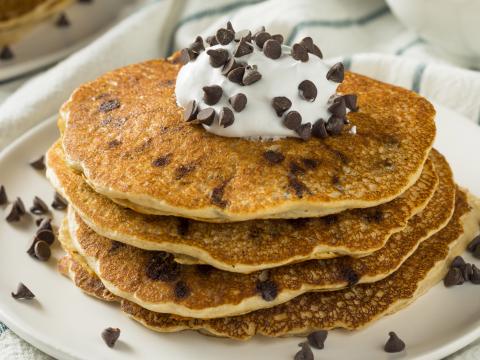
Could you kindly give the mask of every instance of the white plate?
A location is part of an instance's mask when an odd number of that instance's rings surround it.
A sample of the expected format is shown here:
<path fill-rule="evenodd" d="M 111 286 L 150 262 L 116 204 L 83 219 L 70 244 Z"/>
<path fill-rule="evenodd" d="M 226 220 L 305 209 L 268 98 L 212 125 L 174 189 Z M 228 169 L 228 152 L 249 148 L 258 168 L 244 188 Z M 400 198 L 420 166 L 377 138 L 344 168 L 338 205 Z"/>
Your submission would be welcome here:
<path fill-rule="evenodd" d="M 112 25 L 120 16 L 127 6 L 138 2 L 138 0 L 93 0 L 93 3 L 76 3 L 66 9 L 67 16 L 70 21 L 70 27 L 57 27 L 55 23 L 56 19 L 49 19 L 37 26 L 17 43 L 11 46 L 15 56 L 11 61 L 0 61 L 0 83 L 8 81 L 33 72 L 51 65 L 86 45 Z"/>
<path fill-rule="evenodd" d="M 35 225 L 13 226 L 3 221 L 6 212 L 0 210 L 0 265 L 0 318 L 14 331 L 42 350 L 60 359 L 173 359 L 177 360 L 196 359 L 214 360 L 219 359 L 239 360 L 252 359 L 292 359 L 297 350 L 298 338 L 272 339 L 257 337 L 247 343 L 208 337 L 192 332 L 173 334 L 158 334 L 144 328 L 122 314 L 117 306 L 104 303 L 81 293 L 71 282 L 56 272 L 55 263 L 62 252 L 57 248 L 52 259 L 47 264 L 34 261 L 25 252 L 32 239 Z M 480 287 L 468 284 L 452 289 L 445 289 L 441 283 L 411 306 L 395 315 L 384 318 L 368 328 L 358 332 L 334 331 L 330 333 L 324 350 L 314 352 L 318 359 L 439 359 L 461 348 L 480 336 Z M 53 191 L 45 179 L 28 166 L 28 162 L 44 152 L 58 135 L 53 118 L 23 136 L 0 155 L 0 182 L 6 186 L 9 197 L 21 196 L 29 207 L 35 194 L 51 202 Z M 476 165 L 480 132 L 480 128 L 458 115 L 448 110 L 439 108 L 437 146 L 449 159 L 459 183 L 480 195 L 480 168 Z M 383 352 L 382 348 L 390 330 L 395 330 L 407 344 L 407 353 L 392 356 Z M 37 296 L 38 302 L 20 302 L 11 298 L 10 292 L 15 289 L 19 281 L 24 282 Z M 107 348 L 100 337 L 101 331 L 108 326 L 119 327 L 122 331 L 120 341 L 114 349 Z M 62 213 L 55 213 L 57 223 L 61 219 Z M 476 261 L 467 255 L 469 261 Z"/>

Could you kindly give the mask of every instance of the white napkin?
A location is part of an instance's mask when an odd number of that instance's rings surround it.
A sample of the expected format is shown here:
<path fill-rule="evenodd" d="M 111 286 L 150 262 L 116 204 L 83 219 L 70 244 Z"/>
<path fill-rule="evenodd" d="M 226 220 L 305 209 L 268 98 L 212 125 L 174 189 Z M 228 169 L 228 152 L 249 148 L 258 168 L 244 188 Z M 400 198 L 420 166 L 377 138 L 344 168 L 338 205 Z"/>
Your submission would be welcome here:
<path fill-rule="evenodd" d="M 428 45 L 414 34 L 404 29 L 392 15 L 383 0 L 275 0 L 266 1 L 254 0 L 158 0 L 134 14 L 93 43 L 39 76 L 26 83 L 0 106 L 0 148 L 13 140 L 28 129 L 57 112 L 60 106 L 77 86 L 98 76 L 104 72 L 126 64 L 168 55 L 174 50 L 188 45 L 197 34 L 210 35 L 220 26 L 231 20 L 236 29 L 254 28 L 264 25 L 273 33 L 282 33 L 290 44 L 306 36 L 312 36 L 330 62 L 341 60 L 352 70 L 384 81 L 400 85 L 418 92 L 430 99 L 453 109 L 476 122 L 480 122 L 480 73 L 452 66 L 442 59 L 431 55 Z M 476 344 L 451 358 L 457 360 L 480 358 L 480 345 Z M 0 353 L 10 359 L 44 359 L 37 353 L 24 353 L 24 357 L 10 356 L 0 334 Z"/>

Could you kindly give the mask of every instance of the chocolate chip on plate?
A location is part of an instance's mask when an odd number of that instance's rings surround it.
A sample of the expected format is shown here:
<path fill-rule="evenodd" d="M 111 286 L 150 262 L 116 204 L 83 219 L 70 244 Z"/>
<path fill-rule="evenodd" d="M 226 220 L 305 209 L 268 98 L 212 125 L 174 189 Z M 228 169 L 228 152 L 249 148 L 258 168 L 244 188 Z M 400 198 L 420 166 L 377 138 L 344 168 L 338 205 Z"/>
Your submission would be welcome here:
<path fill-rule="evenodd" d="M 242 81 L 244 85 L 250 85 L 260 80 L 262 76 L 255 68 L 247 68 L 244 73 Z"/>
<path fill-rule="evenodd" d="M 444 283 L 445 287 L 451 287 L 456 285 L 460 285 L 464 283 L 464 279 L 462 273 L 462 272 L 459 268 L 453 267 L 451 268 L 450 268 L 447 274 L 444 279 Z"/>
<path fill-rule="evenodd" d="M 204 93 L 203 98 L 204 102 L 208 105 L 215 105 L 220 99 L 222 97 L 223 91 L 222 87 L 218 85 L 212 85 L 210 86 L 205 86 L 202 88 Z"/>
<path fill-rule="evenodd" d="M 267 281 L 258 282 L 256 286 L 257 291 L 261 294 L 262 298 L 266 301 L 273 301 L 277 296 L 278 292 L 278 288 L 275 282 L 271 280 L 265 280 Z"/>
<path fill-rule="evenodd" d="M 259 32 L 255 35 L 255 44 L 261 49 L 263 49 L 263 47 L 266 41 L 270 39 L 271 39 L 271 35 L 267 32 L 263 31 Z"/>
<path fill-rule="evenodd" d="M 47 244 L 52 245 L 55 240 L 55 235 L 53 231 L 45 229 L 40 229 L 42 230 L 38 230 L 35 235 L 35 239 L 38 241 L 45 241 Z"/>
<path fill-rule="evenodd" d="M 212 125 L 216 117 L 216 113 L 214 109 L 212 108 L 208 108 L 201 110 L 197 115 L 197 120 L 199 123 L 204 124 L 208 126 Z"/>
<path fill-rule="evenodd" d="M 29 165 L 33 168 L 37 170 L 45 170 L 46 168 L 45 163 L 44 159 L 45 161 L 44 154 L 37 159 L 29 163 Z"/>
<path fill-rule="evenodd" d="M 44 231 L 48 231 L 53 232 L 53 229 L 51 223 L 52 219 L 48 218 L 45 218 L 40 220 L 42 221 L 37 224 L 38 226 L 37 232 Z"/>
<path fill-rule="evenodd" d="M 186 283 L 182 281 L 180 281 L 176 283 L 174 289 L 174 294 L 177 299 L 182 299 L 186 298 L 190 294 L 190 290 Z"/>
<path fill-rule="evenodd" d="M 189 122 L 196 119 L 196 115 L 198 114 L 198 106 L 195 100 L 190 100 L 185 107 L 184 112 L 184 117 L 185 121 Z"/>
<path fill-rule="evenodd" d="M 54 197 L 54 199 L 51 205 L 55 210 L 64 210 L 67 208 L 68 204 L 67 200 L 62 197 L 59 193 L 55 192 Z"/>
<path fill-rule="evenodd" d="M 301 343 L 297 346 L 299 346 L 302 348 L 295 354 L 294 359 L 295 360 L 314 360 L 314 356 L 312 351 L 309 345 L 305 342 L 306 343 Z"/>
<path fill-rule="evenodd" d="M 271 39 L 269 39 L 264 43 L 263 50 L 265 56 L 271 59 L 276 59 L 280 58 L 282 54 L 282 50 L 281 45 L 278 41 Z"/>
<path fill-rule="evenodd" d="M 344 78 L 344 67 L 343 63 L 339 62 L 335 64 L 328 71 L 326 76 L 327 80 L 339 83 L 343 82 Z"/>
<path fill-rule="evenodd" d="M 66 14 L 64 13 L 62 13 L 59 17 L 56 22 L 56 26 L 59 27 L 68 27 L 70 26 L 70 22 Z"/>
<path fill-rule="evenodd" d="M 480 259 L 480 246 L 476 246 L 474 253 L 473 251 L 473 256 L 478 259 Z"/>
<path fill-rule="evenodd" d="M 10 60 L 14 58 L 14 55 L 10 47 L 5 45 L 6 46 L 3 46 L 0 52 L 0 60 Z"/>
<path fill-rule="evenodd" d="M 40 240 L 41 241 L 37 241 L 34 247 L 34 250 L 35 256 L 38 260 L 42 261 L 46 261 L 50 258 L 51 254 L 51 251 L 49 246 L 47 242 Z"/>
<path fill-rule="evenodd" d="M 248 42 L 251 42 L 252 40 L 252 35 L 250 31 L 251 30 L 246 29 L 244 30 L 242 30 L 235 33 L 235 41 L 238 42 L 243 38 Z"/>
<path fill-rule="evenodd" d="M 295 111 L 292 111 L 288 112 L 283 121 L 283 123 L 287 128 L 291 130 L 295 130 L 301 125 L 302 119 L 302 118 L 299 112 Z"/>
<path fill-rule="evenodd" d="M 8 203 L 8 199 L 5 188 L 3 185 L 0 185 L 0 205 L 4 205 Z"/>
<path fill-rule="evenodd" d="M 115 328 L 109 327 L 102 331 L 101 336 L 105 343 L 108 347 L 113 348 L 120 335 L 121 332 L 119 328 Z"/>
<path fill-rule="evenodd" d="M 219 114 L 219 124 L 225 128 L 231 126 L 234 122 L 235 118 L 233 112 L 230 108 L 226 107 L 223 107 Z"/>
<path fill-rule="evenodd" d="M 235 83 L 243 85 L 243 77 L 245 73 L 246 69 L 245 67 L 241 66 L 242 67 L 238 67 L 232 70 L 228 73 L 227 78 L 231 81 Z"/>
<path fill-rule="evenodd" d="M 248 43 L 245 38 L 242 38 L 235 49 L 234 53 L 234 57 L 236 57 L 236 58 L 244 56 L 253 52 L 253 46 Z"/>
<path fill-rule="evenodd" d="M 41 199 L 37 196 L 35 196 L 33 202 L 33 206 L 30 208 L 30 212 L 36 215 L 42 215 L 48 213 L 49 210 L 47 204 Z"/>
<path fill-rule="evenodd" d="M 470 281 L 473 273 L 473 269 L 472 264 L 467 263 L 460 268 L 462 272 L 462 275 L 465 281 Z"/>
<path fill-rule="evenodd" d="M 480 244 L 480 235 L 479 235 L 472 239 L 467 248 L 468 251 L 473 253 L 475 250 Z"/>
<path fill-rule="evenodd" d="M 316 99 L 317 93 L 317 89 L 315 85 L 312 81 L 308 80 L 303 80 L 298 86 L 299 93 L 300 97 L 308 101 L 313 101 Z"/>
<path fill-rule="evenodd" d="M 323 119 L 319 119 L 313 124 L 312 129 L 312 136 L 316 137 L 317 138 L 326 138 L 328 137 L 328 133 L 326 129 L 326 123 Z"/>
<path fill-rule="evenodd" d="M 233 41 L 235 37 L 235 34 L 230 30 L 224 28 L 220 28 L 222 29 L 217 30 L 216 35 L 217 42 L 222 45 L 227 45 Z"/>
<path fill-rule="evenodd" d="M 229 102 L 234 110 L 237 112 L 241 112 L 246 106 L 247 102 L 247 98 L 245 94 L 241 93 L 237 93 L 229 98 Z"/>
<path fill-rule="evenodd" d="M 14 203 L 10 206 L 10 209 L 6 218 L 7 223 L 8 222 L 16 222 L 20 221 L 21 217 L 26 213 L 24 205 L 22 201 L 18 196 Z"/>
<path fill-rule="evenodd" d="M 279 97 L 274 97 L 272 100 L 272 106 L 276 112 L 277 116 L 282 116 L 286 110 L 287 111 L 292 106 L 292 102 L 286 97 L 282 96 L 277 96 Z"/>
<path fill-rule="evenodd" d="M 14 299 L 17 299 L 30 300 L 35 298 L 35 296 L 24 284 L 20 282 L 18 285 L 16 292 L 12 292 L 11 295 Z"/>
<path fill-rule="evenodd" d="M 269 163 L 274 164 L 279 164 L 284 161 L 285 157 L 281 152 L 272 150 L 268 150 L 263 153 L 263 156 Z"/>
<path fill-rule="evenodd" d="M 304 123 L 306 124 L 302 124 L 298 127 L 295 130 L 302 140 L 306 141 L 307 140 L 311 138 L 312 130 L 312 128 L 311 123 Z"/>
<path fill-rule="evenodd" d="M 228 51 L 224 49 L 210 49 L 206 52 L 209 57 L 209 61 L 211 66 L 215 68 L 221 67 L 222 66 L 227 62 L 229 55 Z"/>
<path fill-rule="evenodd" d="M 302 61 L 303 62 L 307 62 L 309 58 L 308 53 L 305 47 L 300 44 L 296 43 L 298 44 L 294 44 L 291 51 L 291 56 L 296 60 Z"/>
<path fill-rule="evenodd" d="M 405 348 L 405 343 L 397 336 L 395 332 L 389 332 L 389 338 L 386 343 L 384 347 L 384 351 L 388 353 L 397 353 L 403 351 Z"/>
<path fill-rule="evenodd" d="M 480 284 L 480 269 L 479 269 L 474 265 L 472 265 L 472 273 L 470 278 L 470 282 L 474 284 Z"/>
<path fill-rule="evenodd" d="M 307 337 L 308 342 L 311 347 L 318 349 L 323 349 L 324 347 L 324 343 L 328 335 L 328 331 L 324 330 L 318 330 L 320 331 L 315 331 L 309 334 Z"/>

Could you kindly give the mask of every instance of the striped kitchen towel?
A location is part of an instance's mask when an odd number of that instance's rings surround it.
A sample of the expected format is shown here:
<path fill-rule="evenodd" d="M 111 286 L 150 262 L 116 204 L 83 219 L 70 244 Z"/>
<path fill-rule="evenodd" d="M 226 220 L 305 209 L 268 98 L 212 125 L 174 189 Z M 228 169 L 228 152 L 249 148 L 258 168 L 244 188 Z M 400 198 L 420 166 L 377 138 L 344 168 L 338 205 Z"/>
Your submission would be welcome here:
<path fill-rule="evenodd" d="M 475 122 L 480 123 L 480 73 L 473 70 L 460 68 L 433 54 L 424 41 L 405 29 L 394 17 L 383 0 L 217 0 L 151 0 L 150 3 L 91 44 L 44 73 L 30 80 L 0 105 L 0 149 L 31 127 L 56 113 L 60 106 L 77 86 L 98 76 L 108 70 L 131 63 L 153 58 L 166 56 L 190 43 L 197 34 L 210 35 L 220 26 L 230 20 L 237 29 L 258 27 L 264 24 L 271 32 L 284 34 L 287 43 L 291 44 L 305 36 L 312 36 L 320 46 L 328 61 L 335 62 L 340 58 L 350 70 L 411 89 L 464 115 Z M 20 340 L 8 329 L 0 326 L 0 357 L 7 359 L 46 359 L 47 357 Z M 480 343 L 449 358 L 457 360 L 480 358 Z"/>

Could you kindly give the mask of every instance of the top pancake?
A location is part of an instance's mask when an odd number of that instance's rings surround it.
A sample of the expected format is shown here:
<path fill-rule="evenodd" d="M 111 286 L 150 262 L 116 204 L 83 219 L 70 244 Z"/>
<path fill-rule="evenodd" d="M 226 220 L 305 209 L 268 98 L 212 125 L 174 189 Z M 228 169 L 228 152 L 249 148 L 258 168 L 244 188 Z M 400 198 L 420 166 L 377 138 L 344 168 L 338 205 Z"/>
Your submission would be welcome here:
<path fill-rule="evenodd" d="M 62 109 L 60 127 L 63 131 L 63 145 L 69 164 L 83 172 L 88 182 L 97 192 L 148 213 L 180 216 L 214 222 L 229 222 L 263 218 L 290 218 L 324 216 L 352 208 L 370 207 L 387 202 L 399 196 L 418 179 L 435 136 L 434 109 L 428 101 L 412 92 L 348 72 L 345 80 L 339 87 L 338 92 L 358 94 L 360 111 L 348 114 L 349 120 L 357 129 L 356 135 L 346 132 L 339 136 L 305 141 L 290 138 L 271 141 L 255 142 L 244 139 L 220 137 L 209 133 L 199 126 L 186 123 L 174 97 L 175 80 L 180 66 L 164 60 L 155 60 L 118 69 L 78 88 Z M 268 151 L 276 151 L 283 160 L 276 163 L 269 162 L 264 154 Z"/>

